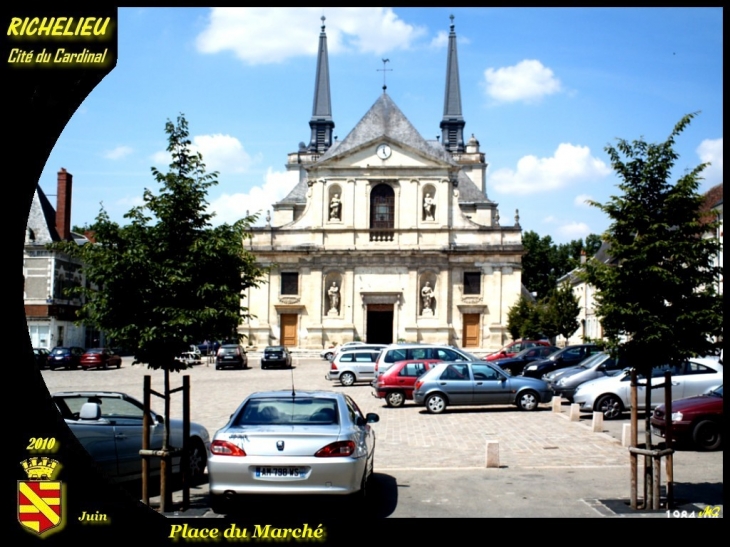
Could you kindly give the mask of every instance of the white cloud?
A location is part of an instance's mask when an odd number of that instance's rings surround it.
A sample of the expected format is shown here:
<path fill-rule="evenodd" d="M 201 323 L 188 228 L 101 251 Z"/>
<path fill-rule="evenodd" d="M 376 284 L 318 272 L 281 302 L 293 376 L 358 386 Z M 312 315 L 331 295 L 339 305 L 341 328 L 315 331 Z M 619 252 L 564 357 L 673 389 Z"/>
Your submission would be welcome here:
<path fill-rule="evenodd" d="M 498 101 L 507 102 L 521 101 L 528 102 L 538 102 L 543 96 L 559 92 L 562 88 L 560 80 L 555 77 L 552 70 L 544 66 L 538 60 L 524 60 L 514 66 L 506 67 L 497 69 L 489 68 L 484 73 L 487 95 Z"/>
<path fill-rule="evenodd" d="M 442 48 L 448 46 L 448 33 L 445 31 L 439 31 L 437 35 L 433 38 L 430 44 L 430 47 L 435 48 Z"/>
<path fill-rule="evenodd" d="M 230 50 L 241 60 L 250 65 L 277 63 L 293 57 L 305 55 L 314 56 L 319 48 L 315 33 L 323 13 L 321 8 L 300 8 L 292 9 L 270 8 L 212 8 L 207 26 L 198 36 L 196 42 L 198 51 L 210 54 Z M 424 28 L 408 24 L 401 19 L 389 8 L 329 8 L 325 11 L 328 54 L 337 54 L 344 51 L 354 50 L 358 52 L 379 54 L 398 49 L 407 49 L 426 32 Z"/>
<path fill-rule="evenodd" d="M 698 155 L 703 163 L 708 162 L 711 164 L 703 171 L 702 176 L 710 183 L 714 185 L 723 181 L 723 138 L 717 139 L 704 139 L 696 151 Z"/>
<path fill-rule="evenodd" d="M 505 168 L 497 170 L 491 177 L 492 184 L 496 191 L 506 194 L 516 194 L 523 195 L 550 191 L 565 187 L 571 184 L 579 182 L 586 182 L 596 178 L 607 176 L 612 171 L 604 162 L 591 156 L 589 147 L 577 146 L 567 143 L 561 143 L 552 157 L 546 158 L 538 158 L 532 155 L 522 157 L 518 162 L 516 170 Z"/>
<path fill-rule="evenodd" d="M 216 134 L 212 135 L 201 135 L 193 137 L 190 148 L 193 153 L 200 152 L 208 172 L 217 170 L 223 174 L 242 173 L 246 172 L 252 163 L 252 159 L 238 139 L 229 135 Z M 152 157 L 153 162 L 158 166 L 169 165 L 172 160 L 168 151 L 161 151 L 155 153 Z"/>
<path fill-rule="evenodd" d="M 557 221 L 557 219 L 552 215 L 550 215 L 546 217 L 545 216 L 544 221 L 546 223 L 553 223 Z"/>
<path fill-rule="evenodd" d="M 119 146 L 111 150 L 104 152 L 103 157 L 107 159 L 116 160 L 121 159 L 127 156 L 133 152 L 132 148 L 128 146 Z"/>
<path fill-rule="evenodd" d="M 557 228 L 557 232 L 567 239 L 571 239 L 584 238 L 589 235 L 591 231 L 588 225 L 582 222 L 570 222 Z"/>
<path fill-rule="evenodd" d="M 593 197 L 587 194 L 580 194 L 575 197 L 574 201 L 574 205 L 578 207 L 590 207 L 590 205 L 586 202 L 588 201 L 592 201 Z"/>
<path fill-rule="evenodd" d="M 214 223 L 232 223 L 245 216 L 247 210 L 251 214 L 260 212 L 256 225 L 263 225 L 265 221 L 266 211 L 271 209 L 272 204 L 281 200 L 293 189 L 297 181 L 290 172 L 276 172 L 269 168 L 262 186 L 253 187 L 246 193 L 224 194 L 209 203 L 209 212 L 215 212 Z"/>

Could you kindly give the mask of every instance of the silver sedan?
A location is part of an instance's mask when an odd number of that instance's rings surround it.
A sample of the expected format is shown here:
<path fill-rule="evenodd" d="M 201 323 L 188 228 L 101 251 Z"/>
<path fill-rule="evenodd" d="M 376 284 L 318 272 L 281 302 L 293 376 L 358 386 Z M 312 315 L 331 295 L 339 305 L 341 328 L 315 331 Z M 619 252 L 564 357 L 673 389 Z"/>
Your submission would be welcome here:
<path fill-rule="evenodd" d="M 287 390 L 255 393 L 248 396 L 232 415 L 227 425 L 217 432 L 211 444 L 211 454 L 208 464 L 211 506 L 216 513 L 227 513 L 230 503 L 247 494 L 326 494 L 338 495 L 357 494 L 363 498 L 374 466 L 375 433 L 369 424 L 379 421 L 378 414 L 363 414 L 353 399 L 346 394 L 327 391 L 295 392 Z"/>

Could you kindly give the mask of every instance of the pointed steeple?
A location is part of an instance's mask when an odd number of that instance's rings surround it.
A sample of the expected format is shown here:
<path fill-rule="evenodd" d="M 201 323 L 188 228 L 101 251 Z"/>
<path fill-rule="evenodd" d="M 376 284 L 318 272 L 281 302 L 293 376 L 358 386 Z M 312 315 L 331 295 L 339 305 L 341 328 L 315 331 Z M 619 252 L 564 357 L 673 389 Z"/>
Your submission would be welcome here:
<path fill-rule="evenodd" d="M 326 17 L 322 16 L 322 22 L 319 45 L 312 117 L 309 123 L 311 130 L 311 136 L 308 151 L 312 152 L 323 153 L 332 145 L 334 123 L 332 119 L 329 74 L 327 43 L 324 21 Z"/>
<path fill-rule="evenodd" d="M 456 38 L 453 21 L 455 16 L 450 15 L 451 22 L 448 47 L 446 81 L 444 103 L 444 112 L 440 127 L 442 131 L 442 144 L 451 153 L 464 151 L 463 129 L 465 124 L 462 114 Z"/>

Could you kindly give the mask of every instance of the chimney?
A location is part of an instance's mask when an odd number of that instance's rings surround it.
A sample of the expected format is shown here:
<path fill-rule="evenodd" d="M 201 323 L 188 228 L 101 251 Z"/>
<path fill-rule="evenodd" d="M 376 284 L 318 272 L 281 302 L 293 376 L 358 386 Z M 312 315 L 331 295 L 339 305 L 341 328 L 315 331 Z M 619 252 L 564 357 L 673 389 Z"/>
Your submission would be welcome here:
<path fill-rule="evenodd" d="M 67 172 L 65 168 L 61 168 L 57 177 L 57 195 L 56 218 L 56 228 L 62 240 L 71 240 L 71 209 L 72 187 L 72 175 Z"/>
<path fill-rule="evenodd" d="M 585 250 L 581 250 L 580 257 L 580 262 L 581 264 L 585 264 L 586 262 L 586 255 Z"/>

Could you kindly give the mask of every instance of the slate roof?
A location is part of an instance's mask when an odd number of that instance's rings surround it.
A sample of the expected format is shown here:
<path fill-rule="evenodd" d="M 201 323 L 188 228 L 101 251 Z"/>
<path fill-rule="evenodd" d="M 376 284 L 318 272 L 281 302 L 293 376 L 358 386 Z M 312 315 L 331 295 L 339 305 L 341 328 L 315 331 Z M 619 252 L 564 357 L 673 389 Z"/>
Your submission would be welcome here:
<path fill-rule="evenodd" d="M 32 243 L 39 245 L 44 245 L 53 242 L 61 241 L 61 238 L 56 228 L 56 212 L 39 185 L 34 194 L 30 209 L 27 223 L 27 227 L 32 233 Z"/>
<path fill-rule="evenodd" d="M 319 162 L 343 156 L 356 149 L 379 138 L 387 138 L 395 142 L 401 143 L 427 156 L 451 165 L 457 166 L 449 153 L 441 147 L 437 148 L 431 146 L 417 131 L 387 93 L 383 93 L 348 135 L 336 147 L 332 147 L 320 157 Z"/>

